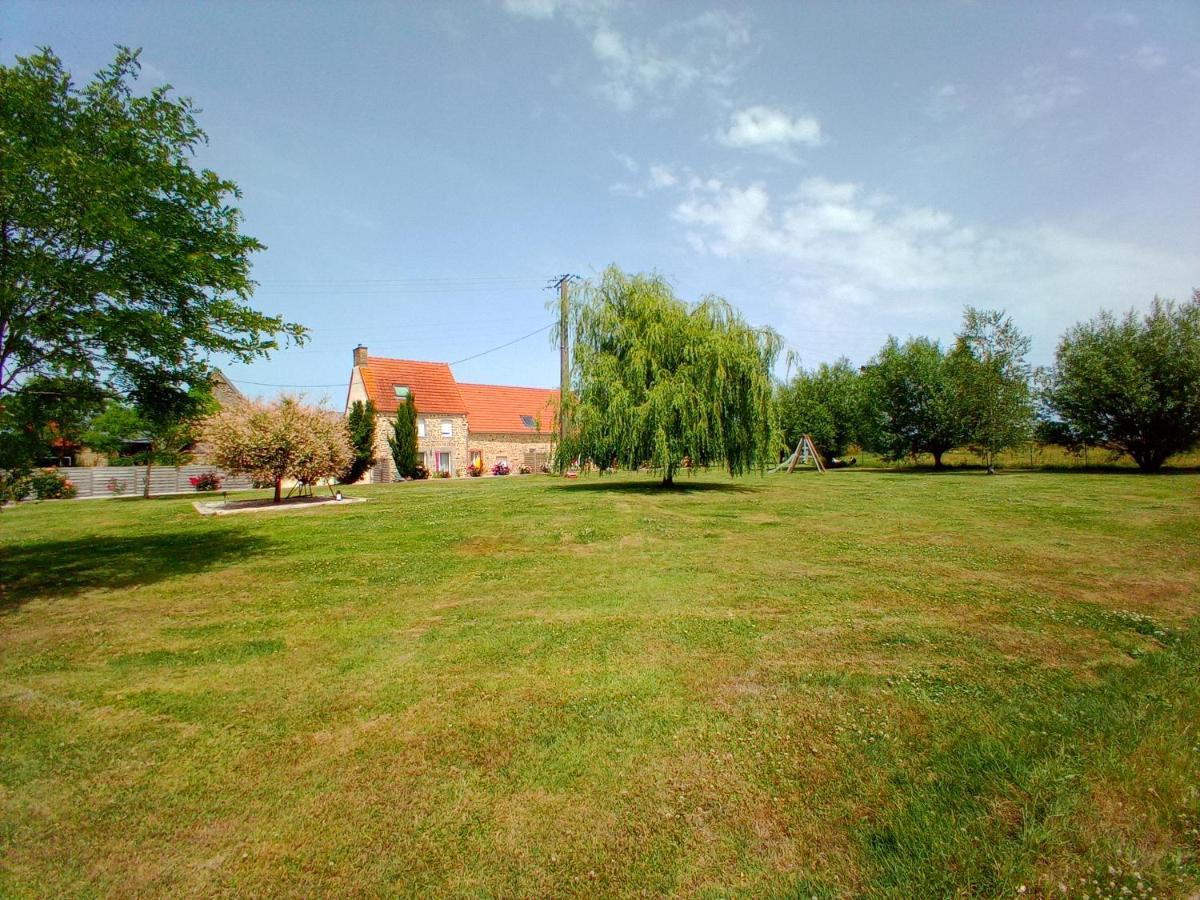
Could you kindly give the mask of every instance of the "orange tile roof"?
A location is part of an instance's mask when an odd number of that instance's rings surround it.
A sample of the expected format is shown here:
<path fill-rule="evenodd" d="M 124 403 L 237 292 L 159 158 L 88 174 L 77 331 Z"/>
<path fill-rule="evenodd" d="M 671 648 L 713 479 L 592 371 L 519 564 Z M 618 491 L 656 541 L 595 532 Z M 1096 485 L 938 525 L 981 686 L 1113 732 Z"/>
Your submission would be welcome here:
<path fill-rule="evenodd" d="M 395 413 L 400 406 L 393 387 L 398 385 L 408 387 L 413 394 L 417 412 L 462 414 L 467 412 L 467 407 L 448 365 L 444 363 L 403 360 L 378 357 L 368 357 L 366 366 L 359 366 L 368 395 L 381 413 Z"/>
<path fill-rule="evenodd" d="M 555 413 L 557 408 L 559 392 L 552 389 L 459 383 L 458 387 L 466 404 L 469 432 L 522 433 L 552 434 L 554 430 Z M 535 429 L 527 428 L 522 421 L 522 416 L 531 416 L 535 422 Z"/>

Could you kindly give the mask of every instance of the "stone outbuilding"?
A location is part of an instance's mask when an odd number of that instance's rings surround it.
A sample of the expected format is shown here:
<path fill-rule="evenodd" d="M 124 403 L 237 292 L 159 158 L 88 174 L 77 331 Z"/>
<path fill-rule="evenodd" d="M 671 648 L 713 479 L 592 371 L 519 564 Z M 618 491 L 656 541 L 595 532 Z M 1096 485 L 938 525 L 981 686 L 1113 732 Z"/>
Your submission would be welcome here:
<path fill-rule="evenodd" d="M 448 363 L 393 359 L 370 356 L 365 346 L 356 346 L 346 403 L 347 413 L 354 402 L 372 400 L 377 410 L 376 449 L 377 463 L 368 476 L 372 482 L 394 481 L 395 470 L 387 440 L 397 413 L 411 392 L 417 412 L 418 448 L 423 464 L 432 473 L 448 472 L 452 478 L 465 475 L 467 467 L 478 461 L 487 475 L 497 463 L 504 463 L 515 473 L 525 466 L 535 473 L 551 463 L 558 390 L 456 382 Z"/>

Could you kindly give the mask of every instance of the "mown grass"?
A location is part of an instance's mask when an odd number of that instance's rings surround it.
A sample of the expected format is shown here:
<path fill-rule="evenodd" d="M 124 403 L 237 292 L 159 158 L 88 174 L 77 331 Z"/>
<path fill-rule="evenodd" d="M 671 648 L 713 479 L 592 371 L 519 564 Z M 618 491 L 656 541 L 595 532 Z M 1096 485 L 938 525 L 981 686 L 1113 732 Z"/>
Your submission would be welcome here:
<path fill-rule="evenodd" d="M 357 488 L 371 503 L 285 515 L 200 519 L 187 501 L 50 503 L 3 511 L 0 522 L 0 895 L 334 894 L 895 896 L 995 895 L 1186 896 L 1200 885 L 1200 477 L 1044 473 L 935 475 L 853 470 L 735 480 L 703 475 L 667 492 L 642 479 L 497 479 Z"/>

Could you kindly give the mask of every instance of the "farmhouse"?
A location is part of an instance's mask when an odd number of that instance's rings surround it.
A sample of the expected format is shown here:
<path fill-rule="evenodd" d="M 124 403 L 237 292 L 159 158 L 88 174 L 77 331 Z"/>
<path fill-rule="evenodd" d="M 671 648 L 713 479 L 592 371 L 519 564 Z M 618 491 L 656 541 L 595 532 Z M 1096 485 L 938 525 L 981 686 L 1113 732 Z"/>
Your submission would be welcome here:
<path fill-rule="evenodd" d="M 417 412 L 418 448 L 425 466 L 431 473 L 447 473 L 450 477 L 461 476 L 469 465 L 480 463 L 485 473 L 501 462 L 517 472 L 523 465 L 536 472 L 551 461 L 558 390 L 457 382 L 447 363 L 404 360 L 369 356 L 366 346 L 355 347 L 346 405 L 347 412 L 355 401 L 373 401 L 379 415 L 376 432 L 376 465 L 367 477 L 374 482 L 394 481 L 395 474 L 387 439 L 392 431 L 395 415 L 411 393 Z"/>

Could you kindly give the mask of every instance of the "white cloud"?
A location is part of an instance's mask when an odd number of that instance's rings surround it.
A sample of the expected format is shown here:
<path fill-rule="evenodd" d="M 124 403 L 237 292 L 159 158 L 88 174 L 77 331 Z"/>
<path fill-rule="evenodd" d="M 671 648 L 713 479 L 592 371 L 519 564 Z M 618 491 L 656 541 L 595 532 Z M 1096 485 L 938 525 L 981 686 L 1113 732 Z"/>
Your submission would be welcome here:
<path fill-rule="evenodd" d="M 673 95 L 688 87 L 700 78 L 702 72 L 684 59 L 664 52 L 649 41 L 630 41 L 613 28 L 606 26 L 596 31 L 592 39 L 593 54 L 601 65 L 603 77 L 598 87 L 599 93 L 622 111 L 630 110 L 641 98 Z"/>
<path fill-rule="evenodd" d="M 727 146 L 739 148 L 760 148 L 779 153 L 789 154 L 796 145 L 818 146 L 823 142 L 820 124 L 815 118 L 803 116 L 794 118 L 781 110 L 759 105 L 733 112 L 728 129 L 718 133 L 718 140 Z"/>
<path fill-rule="evenodd" d="M 672 187 L 679 183 L 679 179 L 669 167 L 659 164 L 651 165 L 649 170 L 650 182 L 650 186 L 656 189 L 660 189 Z"/>
<path fill-rule="evenodd" d="M 631 184 L 627 182 L 615 182 L 609 186 L 609 191 L 615 195 L 635 198 L 640 199 L 645 197 L 645 190 L 639 186 Z"/>
<path fill-rule="evenodd" d="M 1144 44 L 1121 57 L 1126 62 L 1136 66 L 1147 72 L 1152 72 L 1167 66 L 1168 58 L 1164 49 L 1152 44 Z"/>
<path fill-rule="evenodd" d="M 715 93 L 729 86 L 748 57 L 746 46 L 751 40 L 750 32 L 742 17 L 722 10 L 714 10 L 668 24 L 643 36 L 633 36 L 614 21 L 625 5 L 622 0 L 501 0 L 501 8 L 521 18 L 546 20 L 561 17 L 586 39 L 599 70 L 591 85 L 595 92 L 621 111 L 628 111 L 642 103 L 673 100 L 691 88 L 706 87 Z"/>
<path fill-rule="evenodd" d="M 632 157 L 627 154 L 617 152 L 613 152 L 612 155 L 629 173 L 636 174 L 639 170 L 639 164 Z"/>
<path fill-rule="evenodd" d="M 1008 85 L 1006 106 L 1011 115 L 1019 121 L 1025 121 L 1050 114 L 1085 93 L 1086 87 L 1082 79 L 1077 76 L 1061 74 L 1044 65 L 1027 68 L 1016 83 Z"/>
<path fill-rule="evenodd" d="M 963 85 L 947 83 L 932 88 L 926 92 L 924 103 L 924 111 L 930 117 L 939 121 L 944 120 L 964 111 L 968 105 L 967 91 Z"/>
<path fill-rule="evenodd" d="M 1094 314 L 1099 305 L 1121 308 L 1146 301 L 1154 292 L 1186 287 L 1200 259 L 1183 259 L 1123 242 L 1081 234 L 1049 223 L 1005 228 L 983 228 L 964 225 L 944 210 L 901 204 L 864 191 L 860 184 L 815 178 L 804 180 L 796 191 L 777 203 L 764 183 L 738 184 L 695 178 L 673 210 L 673 219 L 684 226 L 687 242 L 699 252 L 723 258 L 756 259 L 775 265 L 784 279 L 805 297 L 806 315 L 834 303 L 850 306 L 840 311 L 871 329 L 884 317 L 890 322 L 929 314 L 932 309 L 943 322 L 966 303 L 1006 307 L 1049 349 L 1055 336 L 1074 321 Z"/>
<path fill-rule="evenodd" d="M 548 19 L 553 17 L 559 6 L 559 0 L 503 0 L 502 5 L 505 11 L 515 15 L 536 19 Z"/>

